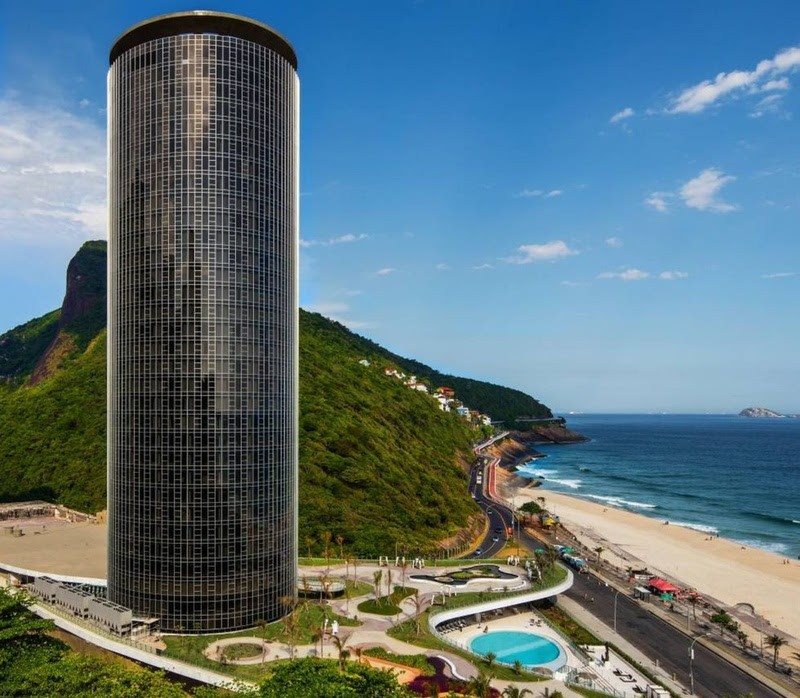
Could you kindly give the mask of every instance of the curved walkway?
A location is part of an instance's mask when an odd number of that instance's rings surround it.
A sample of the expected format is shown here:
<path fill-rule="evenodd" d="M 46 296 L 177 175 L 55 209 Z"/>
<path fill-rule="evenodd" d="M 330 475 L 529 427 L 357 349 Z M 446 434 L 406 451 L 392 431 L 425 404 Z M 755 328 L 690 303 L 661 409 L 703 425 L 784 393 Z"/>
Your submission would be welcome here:
<path fill-rule="evenodd" d="M 574 582 L 573 572 L 565 567 L 567 574 L 565 580 L 554 586 L 539 590 L 506 596 L 491 600 L 443 611 L 429 616 L 428 620 L 431 631 L 438 635 L 436 628 L 441 623 L 460 617 L 497 610 L 540 600 L 561 594 L 571 588 Z"/>

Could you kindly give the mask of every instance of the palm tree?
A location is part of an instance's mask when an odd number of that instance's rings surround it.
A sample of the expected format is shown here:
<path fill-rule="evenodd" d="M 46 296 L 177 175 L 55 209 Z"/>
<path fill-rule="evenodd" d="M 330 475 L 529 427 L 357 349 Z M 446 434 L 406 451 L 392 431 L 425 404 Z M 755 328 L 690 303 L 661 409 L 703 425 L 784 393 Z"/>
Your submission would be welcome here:
<path fill-rule="evenodd" d="M 493 665 L 494 661 L 497 659 L 497 655 L 493 652 L 489 651 L 491 652 L 486 653 L 485 657 L 485 661 L 490 669 Z"/>
<path fill-rule="evenodd" d="M 386 598 L 387 602 L 391 603 L 391 595 L 393 590 L 392 585 L 392 573 L 391 568 L 387 568 L 386 573 L 386 581 L 387 593 Z"/>
<path fill-rule="evenodd" d="M 520 660 L 515 660 L 513 664 L 513 671 L 518 675 L 522 673 L 523 667 L 523 666 Z M 523 695 L 525 694 L 520 694 Z"/>
<path fill-rule="evenodd" d="M 417 637 L 421 634 L 421 623 L 424 604 L 424 599 L 420 594 L 419 589 L 415 589 L 412 599 L 414 603 L 415 611 L 414 622 L 415 620 L 415 633 Z"/>
<path fill-rule="evenodd" d="M 335 539 L 340 553 L 339 558 L 342 559 L 344 558 L 343 549 L 344 538 L 340 535 L 337 535 Z"/>
<path fill-rule="evenodd" d="M 345 648 L 348 638 L 349 637 L 340 637 L 337 635 L 333 635 L 332 640 L 337 650 L 338 658 L 338 663 L 340 671 L 344 670 L 346 660 L 349 658 L 350 654 L 349 650 Z"/>
<path fill-rule="evenodd" d="M 766 639 L 766 643 L 769 647 L 773 648 L 774 655 L 773 656 L 773 669 L 777 669 L 777 662 L 780 648 L 788 643 L 783 637 L 776 635 L 771 635 Z"/>
<path fill-rule="evenodd" d="M 490 677 L 482 672 L 479 672 L 479 674 L 471 679 L 468 684 L 467 689 L 469 691 L 469 695 L 478 698 L 490 698 L 492 690 Z"/>
<path fill-rule="evenodd" d="M 330 566 L 330 547 L 332 539 L 332 534 L 328 531 L 324 531 L 321 536 L 324 548 L 324 555 L 326 562 L 326 566 Z"/>
<path fill-rule="evenodd" d="M 380 568 L 373 573 L 373 591 L 376 603 L 376 605 L 380 597 L 381 581 L 383 576 L 383 572 Z"/>
<path fill-rule="evenodd" d="M 513 685 L 509 685 L 503 690 L 502 695 L 505 698 L 522 698 L 527 695 L 533 695 L 532 691 L 526 688 L 520 688 Z"/>
<path fill-rule="evenodd" d="M 601 557 L 601 556 L 604 551 L 604 549 L 601 545 L 597 547 L 592 550 L 597 554 L 597 560 L 599 564 Z"/>

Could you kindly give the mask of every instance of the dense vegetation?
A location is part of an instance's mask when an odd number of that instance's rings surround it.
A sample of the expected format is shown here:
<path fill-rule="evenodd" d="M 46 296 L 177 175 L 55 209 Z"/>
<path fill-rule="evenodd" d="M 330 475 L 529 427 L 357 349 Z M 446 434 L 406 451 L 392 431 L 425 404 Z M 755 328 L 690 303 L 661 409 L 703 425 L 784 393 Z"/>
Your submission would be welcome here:
<path fill-rule="evenodd" d="M 58 331 L 59 319 L 62 311 L 58 309 L 34 319 L 7 332 L 0 336 L 0 379 L 12 380 L 21 378 L 31 373 L 39 359 L 55 337 Z"/>
<path fill-rule="evenodd" d="M 105 696 L 111 698 L 177 698 L 189 695 L 177 684 L 171 683 L 160 674 L 152 671 L 128 669 L 117 661 L 105 661 L 73 652 L 61 641 L 46 634 L 53 627 L 52 622 L 38 618 L 29 611 L 20 597 L 0 587 L 0 696 Z M 203 694 L 209 696 L 218 694 L 212 690 Z"/>
<path fill-rule="evenodd" d="M 463 529 L 477 510 L 467 493 L 465 467 L 474 433 L 456 415 L 440 412 L 431 398 L 406 388 L 400 382 L 383 374 L 382 365 L 361 366 L 360 338 L 320 316 L 301 311 L 300 354 L 300 541 L 303 552 L 321 553 L 328 532 L 339 547 L 360 555 L 391 554 L 398 547 L 413 553 Z M 0 336 L 0 366 L 8 366 L 12 379 L 0 385 L 0 501 L 40 498 L 92 512 L 105 507 L 105 301 L 105 243 L 86 243 L 69 265 L 67 293 L 63 308 Z M 67 351 L 58 355 L 37 382 L 25 381 L 37 365 L 44 364 L 57 336 L 67 338 Z"/>
<path fill-rule="evenodd" d="M 355 351 L 366 357 L 378 360 L 382 360 L 384 364 L 393 364 L 407 373 L 428 381 L 432 387 L 446 386 L 455 389 L 457 398 L 469 407 L 490 415 L 494 421 L 502 421 L 508 426 L 514 428 L 516 418 L 549 418 L 553 416 L 550 409 L 529 395 L 521 391 L 487 382 L 442 373 L 418 361 L 402 357 L 393 353 L 374 342 L 351 332 L 341 324 L 329 320 L 319 315 L 306 313 L 306 326 L 314 325 L 321 334 L 346 342 Z"/>

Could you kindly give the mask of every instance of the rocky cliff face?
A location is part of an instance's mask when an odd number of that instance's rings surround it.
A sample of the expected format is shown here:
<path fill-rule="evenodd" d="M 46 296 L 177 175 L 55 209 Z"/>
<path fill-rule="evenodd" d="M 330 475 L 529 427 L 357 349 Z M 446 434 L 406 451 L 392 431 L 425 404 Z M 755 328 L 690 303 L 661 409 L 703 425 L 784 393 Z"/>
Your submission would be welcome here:
<path fill-rule="evenodd" d="M 64 361 L 85 350 L 89 343 L 103 328 L 106 322 L 106 241 L 89 241 L 83 245 L 70 262 L 67 270 L 66 291 L 57 325 L 55 335 L 36 363 L 28 380 L 29 384 L 34 385 L 52 375 Z"/>

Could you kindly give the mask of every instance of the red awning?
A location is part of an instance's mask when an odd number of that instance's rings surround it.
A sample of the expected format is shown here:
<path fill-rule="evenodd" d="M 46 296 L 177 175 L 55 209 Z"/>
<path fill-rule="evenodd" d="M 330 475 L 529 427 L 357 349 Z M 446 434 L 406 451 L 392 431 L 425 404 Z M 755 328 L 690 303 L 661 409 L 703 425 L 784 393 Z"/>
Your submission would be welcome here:
<path fill-rule="evenodd" d="M 680 588 L 659 577 L 654 577 L 649 580 L 648 585 L 650 588 L 654 589 L 660 593 L 674 593 L 680 591 Z"/>

